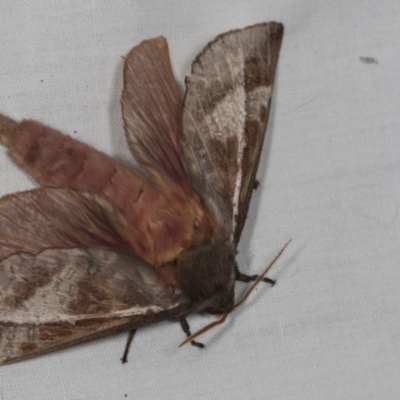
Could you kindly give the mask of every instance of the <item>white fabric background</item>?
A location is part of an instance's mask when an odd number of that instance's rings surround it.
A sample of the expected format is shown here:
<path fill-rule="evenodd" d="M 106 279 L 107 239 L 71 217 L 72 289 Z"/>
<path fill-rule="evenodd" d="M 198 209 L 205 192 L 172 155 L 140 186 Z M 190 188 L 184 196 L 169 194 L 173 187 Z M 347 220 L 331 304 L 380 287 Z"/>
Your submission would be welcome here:
<path fill-rule="evenodd" d="M 0 396 L 1 400 L 32 399 L 331 399 L 398 399 L 400 395 L 400 259 L 399 230 L 400 186 L 400 5 L 398 1 L 237 0 L 169 1 L 100 1 L 0 1 L 0 111 L 16 119 L 35 118 L 124 160 L 131 159 L 124 140 L 119 100 L 122 84 L 123 56 L 141 40 L 163 34 L 168 39 L 175 73 L 183 89 L 183 80 L 195 55 L 218 33 L 271 19 L 285 23 L 285 34 L 278 69 L 269 126 L 258 175 L 261 185 L 254 195 L 237 257 L 244 271 L 259 272 L 289 238 L 295 239 L 270 275 L 279 281 L 275 287 L 260 286 L 251 299 L 222 326 L 201 337 L 207 349 L 176 348 L 183 336 L 178 324 L 167 322 L 141 329 L 134 339 L 128 364 L 121 366 L 120 359 L 125 344 L 126 334 L 89 342 L 54 353 L 0 368 Z M 33 188 L 36 184 L 9 161 L 3 148 L 0 154 L 0 194 Z M 194 316 L 189 319 L 193 331 L 212 320 L 211 316 Z M 359 56 L 374 56 L 379 64 L 361 63 Z M 238 284 L 239 294 L 246 285 Z"/>

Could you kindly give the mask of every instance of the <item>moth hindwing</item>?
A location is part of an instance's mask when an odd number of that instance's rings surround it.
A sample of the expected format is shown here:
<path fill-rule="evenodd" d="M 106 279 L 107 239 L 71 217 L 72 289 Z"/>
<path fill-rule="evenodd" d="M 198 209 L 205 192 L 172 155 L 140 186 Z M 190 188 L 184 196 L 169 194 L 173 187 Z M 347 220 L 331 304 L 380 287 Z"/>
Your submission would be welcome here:
<path fill-rule="evenodd" d="M 235 261 L 237 246 L 246 217 L 267 123 L 276 66 L 283 33 L 282 24 L 269 22 L 222 34 L 206 46 L 193 62 L 191 75 L 186 78 L 186 94 L 182 103 L 171 68 L 167 43 L 163 37 L 147 40 L 132 49 L 125 60 L 122 108 L 128 145 L 141 169 L 136 169 L 41 123 L 29 119 L 18 122 L 0 114 L 0 142 L 9 149 L 10 158 L 33 177 L 41 187 L 36 189 L 3 197 L 0 202 L 0 362 L 5 363 L 30 357 L 85 340 L 123 330 L 130 330 L 167 318 L 183 319 L 191 312 L 203 311 L 229 313 L 234 307 L 234 280 L 245 276 L 238 271 Z M 186 334 L 191 335 L 188 326 L 183 323 Z"/>

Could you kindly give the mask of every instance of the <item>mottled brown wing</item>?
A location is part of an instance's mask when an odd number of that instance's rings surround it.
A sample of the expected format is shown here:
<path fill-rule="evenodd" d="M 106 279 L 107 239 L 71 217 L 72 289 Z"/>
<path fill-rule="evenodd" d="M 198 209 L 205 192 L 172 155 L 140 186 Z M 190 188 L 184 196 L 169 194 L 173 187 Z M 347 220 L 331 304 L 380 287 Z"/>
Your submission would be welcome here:
<path fill-rule="evenodd" d="M 166 287 L 152 267 L 134 256 L 105 248 L 78 247 L 69 249 L 51 248 L 34 255 L 27 253 L 16 253 L 0 261 L 0 363 L 15 361 L 61 348 L 72 344 L 118 331 L 132 329 L 173 316 L 182 300 Z"/>
<path fill-rule="evenodd" d="M 186 94 L 184 102 L 182 134 L 181 138 L 182 158 L 193 189 L 200 196 L 202 203 L 212 218 L 219 223 L 221 237 L 231 238 L 237 245 L 245 221 L 268 119 L 276 65 L 284 28 L 280 23 L 270 22 L 222 34 L 204 48 L 192 64 L 192 75 L 186 78 Z"/>
<path fill-rule="evenodd" d="M 125 60 L 124 73 L 124 88 L 121 100 L 127 140 L 132 153 L 136 159 L 159 187 L 164 187 L 166 183 L 176 185 L 182 190 L 191 192 L 187 181 L 187 177 L 180 158 L 179 139 L 179 133 L 181 122 L 182 102 L 172 70 L 167 42 L 164 36 L 144 41 L 132 49 Z"/>

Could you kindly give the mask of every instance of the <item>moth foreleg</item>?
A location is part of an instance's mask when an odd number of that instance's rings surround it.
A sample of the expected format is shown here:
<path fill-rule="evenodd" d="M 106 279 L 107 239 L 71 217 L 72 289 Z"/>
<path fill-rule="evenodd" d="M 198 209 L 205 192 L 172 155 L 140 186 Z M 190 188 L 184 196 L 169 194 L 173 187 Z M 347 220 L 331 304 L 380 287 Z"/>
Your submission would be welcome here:
<path fill-rule="evenodd" d="M 253 190 L 257 190 L 258 186 L 259 188 L 260 183 L 256 178 L 253 183 Z"/>
<path fill-rule="evenodd" d="M 136 329 L 132 329 L 134 330 L 129 331 L 129 333 L 125 348 L 123 356 L 121 359 L 122 363 L 126 363 L 131 343 L 134 336 L 137 330 Z"/>
<path fill-rule="evenodd" d="M 248 282 L 255 281 L 258 277 L 258 275 L 248 275 L 241 273 L 237 266 L 236 265 L 235 270 L 236 275 L 235 279 L 242 282 Z M 270 283 L 273 287 L 276 282 L 276 281 L 266 277 L 261 280 L 267 283 Z"/>
<path fill-rule="evenodd" d="M 191 337 L 191 333 L 189 325 L 186 319 L 187 318 L 183 316 L 179 318 L 179 321 L 183 330 L 187 337 Z M 204 344 L 193 340 L 190 343 L 194 346 L 200 348 L 204 348 L 205 346 Z"/>

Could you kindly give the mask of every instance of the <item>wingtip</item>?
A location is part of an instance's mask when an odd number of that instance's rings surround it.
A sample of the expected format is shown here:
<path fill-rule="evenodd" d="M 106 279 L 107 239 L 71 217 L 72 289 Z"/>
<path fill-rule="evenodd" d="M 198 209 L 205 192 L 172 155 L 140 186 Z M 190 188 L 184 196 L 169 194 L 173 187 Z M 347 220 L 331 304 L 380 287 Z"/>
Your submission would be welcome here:
<path fill-rule="evenodd" d="M 18 123 L 12 119 L 3 114 L 0 113 L 0 144 L 2 144 L 8 147 L 9 143 L 10 137 L 18 125 Z"/>

